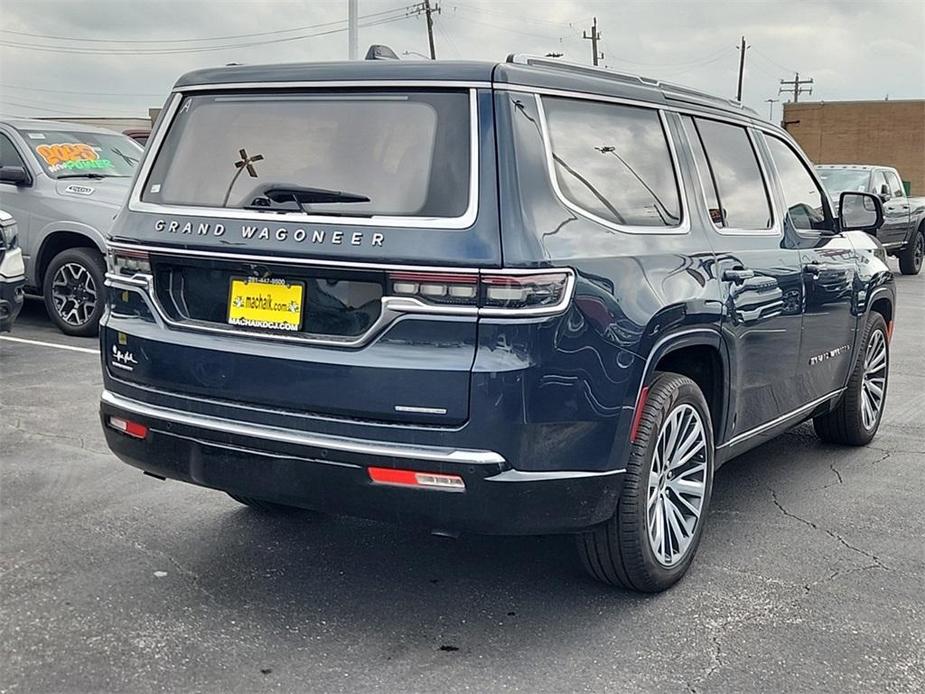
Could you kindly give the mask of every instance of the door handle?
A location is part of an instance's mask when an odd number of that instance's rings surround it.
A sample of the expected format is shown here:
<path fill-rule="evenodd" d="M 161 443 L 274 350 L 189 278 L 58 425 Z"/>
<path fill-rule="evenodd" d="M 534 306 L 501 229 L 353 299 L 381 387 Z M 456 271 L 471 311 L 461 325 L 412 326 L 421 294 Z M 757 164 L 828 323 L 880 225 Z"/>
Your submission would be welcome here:
<path fill-rule="evenodd" d="M 829 266 L 825 264 L 812 263 L 806 264 L 803 268 L 805 273 L 810 275 L 814 277 L 818 277 L 821 273 L 827 270 Z"/>
<path fill-rule="evenodd" d="M 730 270 L 725 270 L 723 274 L 723 281 L 730 282 L 737 284 L 741 284 L 750 279 L 755 278 L 755 271 L 748 269 L 732 269 Z"/>

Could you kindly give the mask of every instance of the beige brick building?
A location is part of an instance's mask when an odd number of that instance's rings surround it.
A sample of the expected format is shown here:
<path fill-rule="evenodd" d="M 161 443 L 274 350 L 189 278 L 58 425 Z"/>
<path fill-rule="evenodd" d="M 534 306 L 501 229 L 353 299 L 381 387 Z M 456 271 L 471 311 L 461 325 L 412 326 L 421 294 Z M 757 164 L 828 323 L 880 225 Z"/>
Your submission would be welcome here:
<path fill-rule="evenodd" d="M 813 162 L 820 164 L 852 163 L 885 165 L 895 167 L 910 189 L 912 195 L 925 196 L 925 100 L 887 100 L 883 101 L 807 102 L 784 104 L 783 124 L 799 143 Z"/>

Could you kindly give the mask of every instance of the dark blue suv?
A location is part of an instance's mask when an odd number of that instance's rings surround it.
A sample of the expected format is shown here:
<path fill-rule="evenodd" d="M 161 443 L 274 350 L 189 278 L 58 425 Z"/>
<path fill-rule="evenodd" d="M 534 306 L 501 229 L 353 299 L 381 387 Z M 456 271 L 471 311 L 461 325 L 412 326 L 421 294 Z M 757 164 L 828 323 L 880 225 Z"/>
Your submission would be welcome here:
<path fill-rule="evenodd" d="M 709 505 L 714 470 L 722 463 L 811 417 L 822 439 L 860 446 L 874 437 L 884 407 L 895 296 L 883 249 L 873 236 L 883 216 L 878 198 L 846 192 L 834 211 L 810 164 L 789 135 L 736 103 L 654 80 L 516 55 L 505 63 L 387 61 L 230 67 L 195 71 L 179 79 L 152 136 L 130 197 L 113 227 L 109 253 L 109 303 L 101 331 L 104 383 L 100 413 L 109 445 L 120 458 L 152 475 L 218 489 L 258 509 L 304 508 L 421 525 L 436 531 L 512 534 L 574 533 L 587 570 L 603 581 L 643 591 L 662 590 L 681 578 L 696 551 Z"/>

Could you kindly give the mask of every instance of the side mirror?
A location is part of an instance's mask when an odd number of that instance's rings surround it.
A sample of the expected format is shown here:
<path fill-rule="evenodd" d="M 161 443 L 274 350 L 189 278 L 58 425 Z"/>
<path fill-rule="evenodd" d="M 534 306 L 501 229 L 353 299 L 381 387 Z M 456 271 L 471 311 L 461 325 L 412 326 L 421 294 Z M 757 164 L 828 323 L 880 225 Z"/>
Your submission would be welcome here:
<path fill-rule="evenodd" d="M 878 195 L 881 201 L 885 202 L 891 199 L 891 193 L 887 184 L 882 184 Z"/>
<path fill-rule="evenodd" d="M 883 207 L 880 198 L 872 194 L 860 192 L 845 191 L 841 193 L 839 200 L 839 219 L 841 231 L 862 231 L 875 235 L 883 222 Z"/>
<path fill-rule="evenodd" d="M 0 182 L 13 184 L 18 186 L 26 184 L 30 182 L 30 178 L 25 169 L 21 166 L 0 166 Z"/>

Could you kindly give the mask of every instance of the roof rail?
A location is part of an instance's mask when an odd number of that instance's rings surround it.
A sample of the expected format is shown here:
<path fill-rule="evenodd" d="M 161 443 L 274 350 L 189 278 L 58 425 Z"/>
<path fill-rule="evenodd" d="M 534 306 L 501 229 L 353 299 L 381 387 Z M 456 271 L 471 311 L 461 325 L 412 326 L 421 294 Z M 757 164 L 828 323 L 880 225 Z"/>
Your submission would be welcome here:
<path fill-rule="evenodd" d="M 639 75 L 573 62 L 526 54 L 510 54 L 507 59 L 509 63 L 552 68 L 635 84 L 660 90 L 666 98 L 678 101 L 683 101 L 747 112 L 758 116 L 755 111 L 738 101 L 717 96 L 685 86 Z"/>

